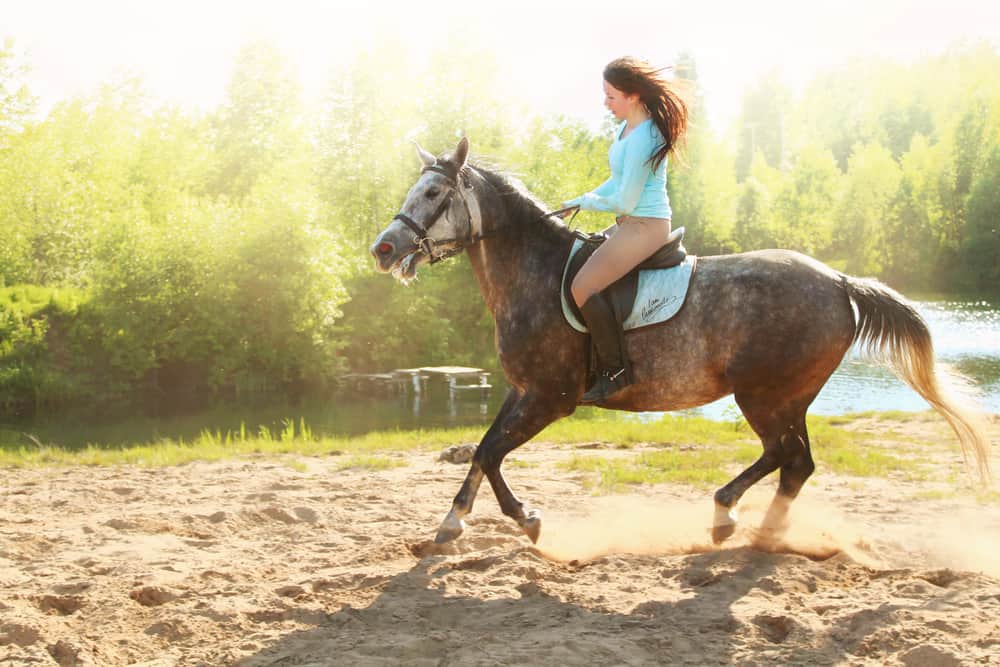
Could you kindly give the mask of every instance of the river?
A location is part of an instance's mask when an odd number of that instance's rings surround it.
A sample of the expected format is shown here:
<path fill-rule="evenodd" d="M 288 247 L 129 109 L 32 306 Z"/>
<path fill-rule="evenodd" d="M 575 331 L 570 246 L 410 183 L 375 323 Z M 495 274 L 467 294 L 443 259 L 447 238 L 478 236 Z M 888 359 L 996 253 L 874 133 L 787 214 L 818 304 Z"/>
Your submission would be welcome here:
<path fill-rule="evenodd" d="M 416 411 L 411 397 L 399 396 L 380 398 L 360 397 L 292 405 L 269 404 L 252 407 L 225 407 L 191 415 L 165 417 L 138 417 L 122 422 L 93 424 L 84 419 L 63 418 L 16 425 L 0 425 L 10 439 L 12 432 L 30 433 L 39 440 L 73 446 L 97 443 L 104 445 L 154 441 L 162 437 L 191 439 L 204 430 L 223 433 L 243 429 L 255 434 L 263 424 L 276 433 L 285 427 L 288 419 L 306 423 L 315 435 L 354 435 L 376 430 L 422 428 L 455 425 L 488 425 L 499 408 L 506 390 L 500 377 L 493 376 L 493 390 L 484 401 L 475 396 L 449 405 L 446 388 L 431 386 Z M 914 303 L 930 327 L 938 360 L 954 368 L 972 381 L 985 411 L 1000 414 L 1000 306 L 981 301 L 923 301 Z M 869 362 L 853 348 L 812 405 L 811 414 L 836 415 L 868 411 L 922 411 L 929 407 L 923 399 L 890 372 Z M 713 419 L 732 419 L 739 413 L 732 396 L 689 412 Z M 600 409 L 583 408 L 577 411 L 577 418 L 592 418 L 608 414 Z M 654 419 L 658 413 L 646 413 L 639 418 Z"/>

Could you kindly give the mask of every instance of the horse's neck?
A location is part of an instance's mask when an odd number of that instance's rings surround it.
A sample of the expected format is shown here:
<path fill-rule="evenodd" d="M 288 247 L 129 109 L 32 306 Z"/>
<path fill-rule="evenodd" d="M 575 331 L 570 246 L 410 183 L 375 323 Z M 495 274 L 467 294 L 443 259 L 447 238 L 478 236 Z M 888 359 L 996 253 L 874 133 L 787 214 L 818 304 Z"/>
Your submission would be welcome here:
<path fill-rule="evenodd" d="M 486 238 L 468 248 L 469 258 L 483 297 L 498 324 L 515 312 L 517 304 L 529 301 L 537 309 L 545 307 L 546 300 L 539 297 L 550 294 L 557 296 L 561 277 L 563 256 L 569 247 L 570 241 L 539 225 L 537 229 L 515 229 Z M 558 297 L 552 302 L 558 304 Z"/>
<path fill-rule="evenodd" d="M 533 314 L 540 315 L 547 309 L 559 311 L 559 286 L 562 274 L 562 264 L 570 249 L 572 235 L 558 223 L 541 219 L 544 213 L 539 207 L 517 199 L 521 194 L 500 189 L 488 183 L 494 177 L 472 168 L 471 174 L 479 195 L 476 202 L 482 231 L 486 237 L 468 247 L 467 252 L 483 297 L 499 328 L 498 333 L 503 333 L 505 322 L 515 321 L 520 331 L 524 325 L 524 309 L 529 308 Z M 543 322 L 544 317 L 528 317 L 533 321 Z"/>

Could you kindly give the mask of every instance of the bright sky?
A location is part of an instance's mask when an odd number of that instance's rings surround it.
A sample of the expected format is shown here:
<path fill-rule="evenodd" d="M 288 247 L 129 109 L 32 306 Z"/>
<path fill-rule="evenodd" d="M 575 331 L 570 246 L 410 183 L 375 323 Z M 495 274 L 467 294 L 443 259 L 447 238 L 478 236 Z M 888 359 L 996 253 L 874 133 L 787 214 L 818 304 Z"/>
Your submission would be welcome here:
<path fill-rule="evenodd" d="M 799 0 L 710 1 L 558 2 L 507 0 L 452 2 L 326 2 L 299 0 L 174 0 L 170 2 L 106 0 L 1 0 L 0 38 L 11 37 L 32 68 L 29 84 L 46 109 L 67 96 L 91 91 L 100 83 L 125 70 L 140 74 L 153 96 L 206 110 L 221 102 L 236 53 L 243 44 L 257 37 L 270 40 L 295 64 L 307 95 L 320 95 L 330 65 L 350 60 L 352 53 L 391 39 L 404 39 L 410 52 L 447 43 L 460 33 L 498 54 L 505 89 L 532 109 L 577 117 L 597 126 L 604 114 L 600 75 L 605 62 L 623 54 L 639 55 L 658 65 L 672 64 L 680 51 L 694 53 L 713 126 L 722 131 L 736 118 L 745 88 L 772 69 L 796 91 L 818 73 L 857 55 L 879 56 L 903 62 L 938 53 L 959 39 L 985 39 L 1000 48 L 1000 3 L 995 0 L 842 0 L 834 2 Z"/>

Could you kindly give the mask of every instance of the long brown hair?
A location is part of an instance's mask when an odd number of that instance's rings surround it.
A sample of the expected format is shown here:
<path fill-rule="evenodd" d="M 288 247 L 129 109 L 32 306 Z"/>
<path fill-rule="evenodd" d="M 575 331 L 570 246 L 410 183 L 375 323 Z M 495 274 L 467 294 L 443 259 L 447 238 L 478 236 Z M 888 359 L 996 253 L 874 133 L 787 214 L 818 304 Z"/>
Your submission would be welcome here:
<path fill-rule="evenodd" d="M 650 159 L 654 171 L 665 158 L 683 145 L 688 123 L 689 112 L 684 85 L 665 79 L 663 75 L 666 68 L 656 68 L 644 61 L 633 57 L 624 57 L 613 60 L 605 68 L 603 74 L 604 80 L 613 87 L 627 95 L 637 94 L 666 142 L 653 153 Z"/>

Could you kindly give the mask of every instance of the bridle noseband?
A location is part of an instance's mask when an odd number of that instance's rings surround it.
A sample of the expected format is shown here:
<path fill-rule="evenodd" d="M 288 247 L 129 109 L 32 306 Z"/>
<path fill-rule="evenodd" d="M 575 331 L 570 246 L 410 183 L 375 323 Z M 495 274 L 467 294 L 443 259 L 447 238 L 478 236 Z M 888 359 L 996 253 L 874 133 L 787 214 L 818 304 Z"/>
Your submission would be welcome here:
<path fill-rule="evenodd" d="M 486 234 L 481 233 L 477 235 L 472 229 L 472 215 L 466 199 L 462 194 L 458 183 L 449 170 L 437 164 L 425 166 L 421 173 L 432 171 L 443 176 L 451 188 L 425 224 L 421 225 L 408 216 L 402 213 L 397 214 L 392 220 L 398 219 L 415 233 L 414 241 L 419 251 L 428 256 L 431 264 L 451 257 L 463 251 L 465 247 L 484 238 Z M 470 230 L 470 236 L 466 239 L 454 238 L 436 240 L 428 236 L 429 230 L 439 219 L 443 217 L 450 206 L 453 197 L 457 192 L 466 212 Z M 457 245 L 440 253 L 435 253 L 437 243 L 456 243 Z M 466 173 L 464 171 L 459 173 L 466 188 L 471 187 Z"/>

